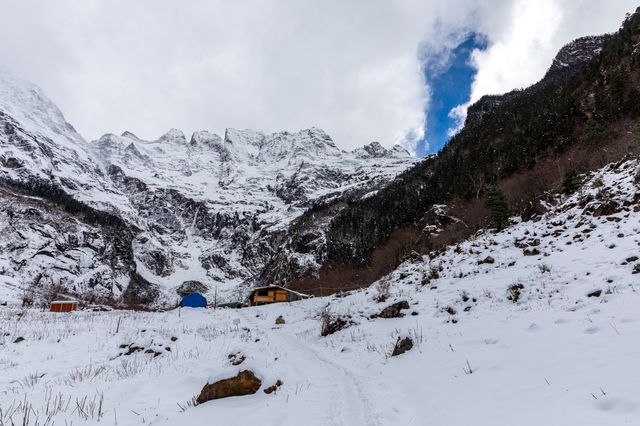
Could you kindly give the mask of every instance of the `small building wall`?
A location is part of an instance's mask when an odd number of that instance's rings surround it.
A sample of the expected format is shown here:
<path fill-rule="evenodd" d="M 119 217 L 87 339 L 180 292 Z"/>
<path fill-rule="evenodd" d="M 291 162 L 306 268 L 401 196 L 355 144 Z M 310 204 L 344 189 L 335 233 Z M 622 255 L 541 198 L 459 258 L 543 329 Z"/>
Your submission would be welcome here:
<path fill-rule="evenodd" d="M 284 302 L 288 301 L 288 292 L 283 290 L 276 290 L 275 293 L 275 302 Z"/>
<path fill-rule="evenodd" d="M 266 295 L 262 295 L 258 294 L 261 292 L 254 292 L 252 300 L 252 304 L 260 304 L 271 303 L 275 302 L 276 298 L 275 297 L 275 291 L 271 290 L 269 290 Z"/>
<path fill-rule="evenodd" d="M 283 288 L 275 287 L 273 288 L 264 288 L 256 289 L 250 296 L 251 305 L 258 305 L 272 303 L 280 303 L 301 300 L 305 298 L 298 293 L 290 291 Z"/>
<path fill-rule="evenodd" d="M 51 302 L 50 308 L 50 312 L 69 312 L 77 310 L 78 304 L 77 302 L 71 301 L 53 301 L 55 302 Z"/>

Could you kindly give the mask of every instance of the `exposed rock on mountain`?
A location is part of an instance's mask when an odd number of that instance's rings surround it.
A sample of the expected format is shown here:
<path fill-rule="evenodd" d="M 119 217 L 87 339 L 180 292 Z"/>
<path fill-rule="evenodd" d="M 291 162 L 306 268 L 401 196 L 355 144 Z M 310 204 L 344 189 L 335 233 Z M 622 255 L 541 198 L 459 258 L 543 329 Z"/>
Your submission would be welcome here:
<path fill-rule="evenodd" d="M 599 36 L 590 36 L 578 38 L 564 46 L 557 54 L 543 79 L 525 91 L 530 93 L 535 90 L 540 90 L 545 86 L 559 79 L 567 78 L 599 55 L 607 36 L 601 35 Z M 524 90 L 515 90 L 501 95 L 488 95 L 484 96 L 468 108 L 466 123 L 467 126 L 478 126 L 485 113 L 492 111 L 504 104 L 526 94 Z"/>
<path fill-rule="evenodd" d="M 607 36 L 601 35 L 599 36 L 592 36 L 582 37 L 575 40 L 564 46 L 558 53 L 554 59 L 551 66 L 546 75 L 547 78 L 554 74 L 564 70 L 575 68 L 579 68 L 589 62 L 599 54 L 602 50 L 603 45 Z"/>
<path fill-rule="evenodd" d="M 246 130 L 227 129 L 224 138 L 206 131 L 194 132 L 189 141 L 181 131 L 173 128 L 155 141 L 146 141 L 127 131 L 120 136 L 108 134 L 89 144 L 65 120 L 60 110 L 35 86 L 4 75 L 0 77 L 0 195 L 3 202 L 0 217 L 5 236 L 0 256 L 4 284 L 41 299 L 60 293 L 111 299 L 125 298 L 129 303 L 171 303 L 187 282 L 200 282 L 205 290 L 218 286 L 222 297 L 230 297 L 240 284 L 251 284 L 286 239 L 291 222 L 318 203 L 335 204 L 344 198 L 355 199 L 377 190 L 416 161 L 399 147 L 388 150 L 376 142 L 353 152 L 342 152 L 327 134 L 318 129 L 268 134 Z M 294 247 L 303 251 L 315 249 L 308 243 Z M 313 231 L 320 239 L 325 230 L 317 225 Z M 300 259 L 289 259 L 292 264 L 300 263 Z"/>

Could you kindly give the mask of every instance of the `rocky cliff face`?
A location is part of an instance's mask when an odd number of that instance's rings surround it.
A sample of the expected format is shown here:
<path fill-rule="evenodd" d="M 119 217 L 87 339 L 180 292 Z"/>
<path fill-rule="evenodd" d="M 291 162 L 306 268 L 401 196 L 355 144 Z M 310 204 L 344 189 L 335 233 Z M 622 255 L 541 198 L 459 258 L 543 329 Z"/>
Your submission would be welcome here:
<path fill-rule="evenodd" d="M 0 225 L 5 235 L 0 246 L 1 284 L 31 294 L 32 298 L 52 297 L 52 293 L 69 293 L 96 298 L 124 299 L 142 303 L 170 303 L 177 297 L 175 290 L 185 282 L 198 281 L 224 298 L 233 298 L 239 286 L 252 284 L 275 255 L 282 257 L 282 246 L 289 244 L 291 223 L 317 205 L 338 205 L 341 200 L 363 197 L 378 189 L 415 162 L 403 148 L 386 149 L 376 142 L 352 152 L 341 151 L 327 134 L 318 129 L 268 134 L 246 130 L 228 129 L 223 137 L 206 131 L 195 132 L 190 139 L 174 128 L 154 141 L 142 140 L 129 131 L 121 135 L 108 134 L 93 142 L 86 142 L 36 86 L 5 76 L 0 77 Z M 296 243 L 287 260 L 292 266 L 307 267 L 310 241 L 303 247 Z M 325 229 L 317 222 L 311 231 L 321 239 Z"/>
<path fill-rule="evenodd" d="M 606 38 L 605 34 L 597 36 L 588 36 L 579 38 L 567 44 L 558 52 L 545 76 L 547 78 L 559 72 L 572 69 L 578 68 L 590 61 L 600 53 Z"/>

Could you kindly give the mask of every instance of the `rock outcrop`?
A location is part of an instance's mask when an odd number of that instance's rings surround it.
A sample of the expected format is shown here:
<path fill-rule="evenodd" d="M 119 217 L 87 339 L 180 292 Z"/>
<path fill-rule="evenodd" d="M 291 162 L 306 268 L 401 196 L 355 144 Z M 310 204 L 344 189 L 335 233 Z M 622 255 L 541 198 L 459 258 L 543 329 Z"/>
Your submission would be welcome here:
<path fill-rule="evenodd" d="M 216 399 L 254 394 L 261 388 L 261 380 L 255 376 L 253 372 L 249 370 L 243 370 L 233 377 L 206 384 L 201 391 L 196 400 L 199 404 Z"/>

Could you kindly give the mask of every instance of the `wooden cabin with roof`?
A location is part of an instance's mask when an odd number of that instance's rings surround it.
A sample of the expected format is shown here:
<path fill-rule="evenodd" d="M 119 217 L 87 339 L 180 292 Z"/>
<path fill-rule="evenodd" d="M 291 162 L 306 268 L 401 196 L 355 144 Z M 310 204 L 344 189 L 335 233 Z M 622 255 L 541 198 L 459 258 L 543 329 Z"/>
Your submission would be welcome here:
<path fill-rule="evenodd" d="M 291 302 L 310 298 L 311 296 L 289 289 L 275 285 L 267 285 L 269 286 L 257 287 L 252 290 L 249 296 L 249 301 L 251 306 L 254 306 L 272 303 Z"/>

